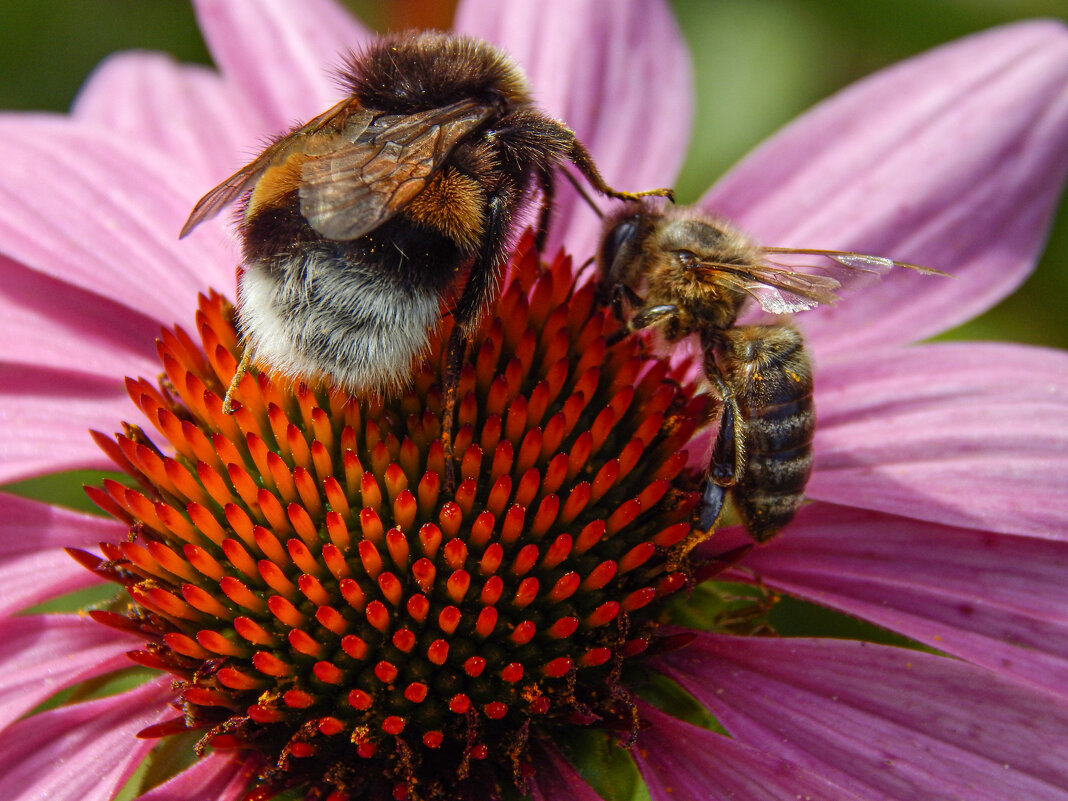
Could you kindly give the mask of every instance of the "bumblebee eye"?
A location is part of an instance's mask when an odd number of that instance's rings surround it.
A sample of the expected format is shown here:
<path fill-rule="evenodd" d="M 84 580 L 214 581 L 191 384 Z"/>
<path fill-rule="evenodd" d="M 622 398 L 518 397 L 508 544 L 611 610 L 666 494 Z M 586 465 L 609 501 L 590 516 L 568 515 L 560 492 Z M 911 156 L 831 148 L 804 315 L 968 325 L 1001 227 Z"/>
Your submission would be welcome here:
<path fill-rule="evenodd" d="M 610 277 L 616 272 L 613 268 L 621 250 L 636 237 L 638 230 L 637 220 L 627 219 L 617 224 L 608 231 L 602 242 L 599 255 L 599 263 L 604 274 Z"/>

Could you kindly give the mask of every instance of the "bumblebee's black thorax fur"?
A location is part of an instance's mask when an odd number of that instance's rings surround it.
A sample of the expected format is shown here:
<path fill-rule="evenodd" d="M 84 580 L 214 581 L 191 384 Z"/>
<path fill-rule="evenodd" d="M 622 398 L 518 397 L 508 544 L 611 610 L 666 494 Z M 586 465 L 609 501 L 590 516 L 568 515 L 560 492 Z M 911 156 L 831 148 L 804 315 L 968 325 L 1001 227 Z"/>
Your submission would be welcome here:
<path fill-rule="evenodd" d="M 525 77 L 512 61 L 500 51 L 478 40 L 431 33 L 415 35 L 404 34 L 379 40 L 349 60 L 341 75 L 342 85 L 367 107 L 394 113 L 413 113 L 444 106 L 468 97 L 499 108 L 501 114 L 530 103 L 530 93 Z"/>

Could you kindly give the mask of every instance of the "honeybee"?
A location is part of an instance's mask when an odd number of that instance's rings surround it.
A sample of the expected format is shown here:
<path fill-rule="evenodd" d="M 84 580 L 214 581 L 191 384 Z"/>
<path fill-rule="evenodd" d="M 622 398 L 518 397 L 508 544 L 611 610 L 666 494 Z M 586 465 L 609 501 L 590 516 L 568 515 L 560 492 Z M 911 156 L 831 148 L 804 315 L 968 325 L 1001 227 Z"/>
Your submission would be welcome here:
<path fill-rule="evenodd" d="M 801 504 L 812 467 L 812 443 L 815 427 L 812 370 L 801 333 L 785 321 L 770 325 L 735 325 L 739 315 L 752 299 L 766 312 L 782 315 L 836 302 L 841 285 L 864 275 L 879 275 L 896 266 L 932 275 L 943 272 L 879 257 L 835 251 L 761 247 L 728 223 L 696 208 L 676 207 L 659 208 L 645 201 L 629 204 L 606 221 L 598 256 L 602 297 L 612 305 L 626 333 L 656 327 L 668 345 L 696 335 L 703 354 L 703 373 L 722 402 L 719 430 L 712 451 L 699 527 L 708 532 L 716 525 L 728 490 L 738 515 L 750 535 L 760 542 L 769 539 L 791 521 Z M 802 273 L 769 258 L 776 254 L 820 257 L 826 264 L 812 268 L 840 275 Z"/>
<path fill-rule="evenodd" d="M 570 160 L 600 194 L 628 200 L 646 194 L 671 196 L 668 189 L 630 195 L 607 186 L 586 149 L 571 130 L 534 107 L 526 77 L 508 55 L 483 41 L 437 33 L 408 33 L 375 41 L 361 54 L 352 56 L 339 76 L 349 96 L 309 122 L 274 141 L 258 157 L 206 194 L 196 205 L 180 233 L 182 237 L 246 193 L 241 212 L 242 268 L 238 283 L 237 326 L 247 349 L 227 397 L 226 409 L 250 355 L 272 371 L 296 378 L 325 379 L 351 392 L 391 392 L 403 388 L 449 303 L 456 325 L 445 362 L 458 371 L 468 335 L 497 292 L 516 217 L 536 187 L 542 195 L 537 244 L 543 243 L 553 194 L 555 168 Z"/>

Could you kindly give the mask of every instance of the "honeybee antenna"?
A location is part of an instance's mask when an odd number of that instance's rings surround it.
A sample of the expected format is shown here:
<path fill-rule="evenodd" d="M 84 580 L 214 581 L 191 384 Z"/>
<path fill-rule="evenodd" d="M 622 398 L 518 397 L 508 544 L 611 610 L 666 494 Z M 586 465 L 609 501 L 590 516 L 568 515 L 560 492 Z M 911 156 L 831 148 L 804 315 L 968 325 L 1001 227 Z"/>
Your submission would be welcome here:
<path fill-rule="evenodd" d="M 596 262 L 596 256 L 592 256 L 580 265 L 575 274 L 576 286 L 582 279 L 587 270 L 594 266 Z"/>
<path fill-rule="evenodd" d="M 581 197 L 596 215 L 600 219 L 604 219 L 604 214 L 577 180 L 567 169 L 560 170 L 566 179 L 575 189 Z"/>

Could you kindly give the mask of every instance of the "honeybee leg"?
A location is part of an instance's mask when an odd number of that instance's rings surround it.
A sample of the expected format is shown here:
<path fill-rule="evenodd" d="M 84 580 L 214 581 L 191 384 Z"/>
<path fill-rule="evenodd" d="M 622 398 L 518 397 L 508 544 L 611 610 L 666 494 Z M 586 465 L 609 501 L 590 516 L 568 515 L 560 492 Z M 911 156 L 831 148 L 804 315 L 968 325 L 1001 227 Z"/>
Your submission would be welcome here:
<path fill-rule="evenodd" d="M 673 202 L 674 194 L 672 189 L 664 188 L 633 193 L 616 190 L 608 185 L 600 174 L 591 155 L 584 145 L 576 138 L 572 140 L 568 158 L 588 180 L 593 188 L 607 197 L 629 201 L 648 196 L 656 196 L 665 197 Z"/>
<path fill-rule="evenodd" d="M 678 570 L 692 550 L 710 538 L 718 527 L 718 523 L 723 511 L 727 489 L 710 479 L 705 484 L 702 500 L 695 526 L 687 537 L 670 551 L 667 566 L 669 571 Z"/>
<path fill-rule="evenodd" d="M 710 463 L 709 474 L 713 482 L 722 487 L 730 487 L 736 483 L 743 470 L 744 449 L 741 413 L 733 391 L 723 378 L 714 362 L 712 352 L 707 351 L 704 369 L 707 377 L 721 398 L 723 405 L 717 436 L 713 449 Z"/>
<path fill-rule="evenodd" d="M 673 317 L 678 313 L 678 307 L 673 305 L 660 305 L 648 307 L 641 307 L 643 300 L 631 289 L 622 284 L 618 284 L 623 290 L 614 291 L 613 298 L 613 308 L 616 314 L 624 323 L 623 328 L 608 338 L 608 345 L 614 345 L 627 335 L 646 328 Z M 625 298 L 631 305 L 640 307 L 639 311 L 628 320 L 625 319 L 625 311 L 622 306 Z"/>
<path fill-rule="evenodd" d="M 633 331 L 637 331 L 651 326 L 671 317 L 675 316 L 678 312 L 678 307 L 674 305 L 659 305 L 641 308 L 631 319 L 629 323 L 629 328 Z"/>
<path fill-rule="evenodd" d="M 620 323 L 626 324 L 627 320 L 626 307 L 641 309 L 644 305 L 644 300 L 637 292 L 627 285 L 623 283 L 618 283 L 613 286 L 612 293 L 612 305 L 613 311 Z"/>
<path fill-rule="evenodd" d="M 715 527 L 723 511 L 727 489 L 711 480 L 705 483 L 701 505 L 699 509 L 697 524 L 699 528 L 710 534 Z"/>
<path fill-rule="evenodd" d="M 582 278 L 589 269 L 595 265 L 596 259 L 592 256 L 581 264 L 575 272 L 575 278 L 569 296 L 573 296 L 576 286 L 574 285 L 581 286 L 586 282 Z"/>
<path fill-rule="evenodd" d="M 611 289 L 610 304 L 615 318 L 621 327 L 606 340 L 609 347 L 615 345 L 632 332 L 628 325 L 627 314 L 627 308 L 639 308 L 644 304 L 644 300 L 630 287 L 622 283 L 615 283 Z"/>
<path fill-rule="evenodd" d="M 228 387 L 223 400 L 222 411 L 225 415 L 233 413 L 233 405 L 234 395 L 241 381 L 247 372 L 250 362 L 251 349 L 246 342 L 243 353 Z"/>

